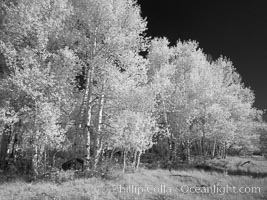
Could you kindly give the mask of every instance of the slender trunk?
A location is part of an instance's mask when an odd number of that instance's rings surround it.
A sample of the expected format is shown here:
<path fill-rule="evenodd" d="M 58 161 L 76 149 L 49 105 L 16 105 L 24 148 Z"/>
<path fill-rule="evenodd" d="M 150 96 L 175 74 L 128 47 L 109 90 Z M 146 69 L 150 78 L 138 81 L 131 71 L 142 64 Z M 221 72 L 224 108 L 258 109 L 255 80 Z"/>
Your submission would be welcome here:
<path fill-rule="evenodd" d="M 203 157 L 205 153 L 204 145 L 205 141 L 205 136 L 204 131 L 201 139 L 201 151 Z"/>
<path fill-rule="evenodd" d="M 137 157 L 138 152 L 136 149 L 134 152 L 133 164 L 132 165 L 134 169 L 136 169 L 137 161 L 138 158 Z"/>
<path fill-rule="evenodd" d="M 172 143 L 173 141 L 171 140 L 173 140 L 171 131 L 170 131 L 168 119 L 166 108 L 164 100 L 163 102 L 164 114 L 164 118 L 166 125 L 167 135 L 169 136 L 168 141 L 168 146 L 167 159 L 169 160 L 171 159 Z"/>
<path fill-rule="evenodd" d="M 52 166 L 54 169 L 55 165 L 55 157 L 58 152 L 59 151 L 56 151 L 53 156 L 52 159 Z"/>
<path fill-rule="evenodd" d="M 199 151 L 200 153 L 198 142 L 198 140 L 195 140 L 195 148 L 196 150 L 195 155 L 198 155 Z"/>
<path fill-rule="evenodd" d="M 95 160 L 94 166 L 96 170 L 96 168 L 98 163 L 99 163 L 100 157 L 102 153 L 103 146 L 101 133 L 103 118 L 103 113 L 105 97 L 103 93 L 104 92 L 104 88 L 102 88 L 102 94 L 99 100 L 99 109 L 98 114 L 97 127 L 97 131 L 95 135 L 94 142 L 96 147 L 95 158 L 94 156 Z"/>
<path fill-rule="evenodd" d="M 197 140 L 194 140 L 194 143 L 192 143 L 191 148 L 192 146 L 191 155 L 193 155 L 197 156 L 199 152 L 199 150 Z M 194 153 L 193 151 L 194 149 Z M 194 147 L 194 148 L 193 149 L 193 147 Z"/>
<path fill-rule="evenodd" d="M 14 158 L 15 154 L 15 147 L 17 143 L 17 135 L 15 132 L 12 138 L 10 148 L 11 146 L 11 151 L 10 149 L 11 155 L 10 153 L 10 158 Z"/>
<path fill-rule="evenodd" d="M 91 144 L 91 140 L 92 136 L 94 133 L 92 126 L 91 128 L 92 112 L 92 104 L 91 106 L 92 98 L 92 80 L 93 74 L 92 76 L 93 70 L 94 69 L 91 69 L 88 74 L 87 82 L 87 86 L 86 90 L 88 90 L 88 92 L 85 92 L 87 97 L 86 105 L 86 109 L 85 120 L 84 119 L 85 124 L 84 129 L 86 137 L 87 158 L 87 161 L 90 162 L 91 155 L 91 151 L 95 152 L 94 151 L 94 149 L 92 149 Z M 89 165 L 90 168 L 90 163 L 88 163 Z"/>
<path fill-rule="evenodd" d="M 177 160 L 177 149 L 178 143 L 177 145 L 177 140 L 175 140 L 174 147 L 174 152 L 173 161 L 176 162 Z"/>
<path fill-rule="evenodd" d="M 0 169 L 5 169 L 7 164 L 6 160 L 7 156 L 8 145 L 9 141 L 8 143 L 10 132 L 10 127 L 7 125 L 6 125 L 3 132 L 1 140 L 0 158 Z"/>
<path fill-rule="evenodd" d="M 139 151 L 138 156 L 137 165 L 136 166 L 136 170 L 139 168 L 141 155 L 142 154 L 141 151 Z"/>
<path fill-rule="evenodd" d="M 226 159 L 227 155 L 227 144 L 228 143 L 224 142 L 224 148 L 223 155 L 223 159 Z"/>
<path fill-rule="evenodd" d="M 211 142 L 207 141 L 205 149 L 205 156 L 207 156 L 208 158 L 209 154 L 211 148 L 210 145 L 210 143 Z"/>
<path fill-rule="evenodd" d="M 125 173 L 126 167 L 126 156 L 127 152 L 125 149 L 123 152 L 123 175 Z"/>
<path fill-rule="evenodd" d="M 222 148 L 220 144 L 218 148 L 218 153 L 221 158 L 222 158 Z"/>
<path fill-rule="evenodd" d="M 217 142 L 216 150 L 215 151 L 216 155 L 220 156 L 220 146 Z"/>
<path fill-rule="evenodd" d="M 124 150 L 122 150 L 121 153 L 119 160 L 119 163 L 123 163 L 124 157 Z"/>
<path fill-rule="evenodd" d="M 186 144 L 186 159 L 188 164 L 190 164 L 191 160 L 190 144 L 190 141 L 188 137 Z"/>
<path fill-rule="evenodd" d="M 199 143 L 198 148 L 199 146 L 199 155 L 202 156 L 203 155 L 202 142 L 202 138 L 198 140 L 200 141 L 197 143 Z"/>
<path fill-rule="evenodd" d="M 112 160 L 114 155 L 115 149 L 116 148 L 113 148 L 111 154 L 110 159 L 110 163 Z"/>
<path fill-rule="evenodd" d="M 94 168 L 96 169 L 98 164 L 99 164 L 100 161 L 102 156 L 103 149 L 103 145 L 101 141 L 100 140 L 100 145 L 99 149 L 96 150 L 96 155 L 94 164 Z"/>
<path fill-rule="evenodd" d="M 222 143 L 220 149 L 220 154 L 221 158 L 224 158 L 224 145 Z"/>
<path fill-rule="evenodd" d="M 35 108 L 34 125 L 34 129 L 32 137 L 31 135 L 33 143 L 32 144 L 32 154 L 31 158 L 32 160 L 32 164 L 34 176 L 37 176 L 38 174 L 38 145 L 36 144 L 38 140 L 37 131 L 36 121 L 38 109 L 38 105 L 36 101 L 35 102 Z"/>
<path fill-rule="evenodd" d="M 205 131 L 203 131 L 202 140 L 202 144 L 201 142 L 202 148 L 202 154 L 204 161 L 204 165 L 206 163 L 206 159 L 205 156 L 206 158 L 205 151 Z"/>
<path fill-rule="evenodd" d="M 47 160 L 46 147 L 44 150 L 44 174 L 46 174 L 47 168 L 46 170 L 47 164 Z"/>
<path fill-rule="evenodd" d="M 212 151 L 212 160 L 215 156 L 216 146 L 217 141 L 216 138 L 215 138 Z"/>
<path fill-rule="evenodd" d="M 95 55 L 94 55 L 96 51 L 97 45 L 97 34 L 98 28 L 97 26 L 94 32 L 94 42 L 90 57 L 88 63 L 86 71 L 86 85 L 84 94 L 83 98 L 82 111 L 81 110 L 82 127 L 80 127 L 84 130 L 84 134 L 86 139 L 87 162 L 87 166 L 91 167 L 92 165 L 93 160 L 91 160 L 91 151 L 95 152 L 95 148 L 91 146 L 91 137 L 92 139 L 94 133 L 93 128 L 89 127 L 91 126 L 92 110 L 92 101 L 93 79 L 95 67 L 95 64 L 92 62 Z"/>
<path fill-rule="evenodd" d="M 168 145 L 167 158 L 169 160 L 171 160 L 172 150 L 172 145 L 171 144 L 172 142 L 171 135 L 169 139 L 168 137 Z"/>
<path fill-rule="evenodd" d="M 38 149 L 37 145 L 34 145 L 33 148 L 32 163 L 34 176 L 38 175 Z"/>
<path fill-rule="evenodd" d="M 169 152 L 170 150 L 170 155 L 169 160 L 170 160 L 174 159 L 172 158 L 173 154 L 173 136 L 171 130 L 170 133 L 171 134 L 170 137 L 170 145 L 169 150 L 170 148 Z"/>
<path fill-rule="evenodd" d="M 219 154 L 222 159 L 223 157 L 223 152 L 222 154 L 223 146 L 221 144 L 219 147 Z"/>

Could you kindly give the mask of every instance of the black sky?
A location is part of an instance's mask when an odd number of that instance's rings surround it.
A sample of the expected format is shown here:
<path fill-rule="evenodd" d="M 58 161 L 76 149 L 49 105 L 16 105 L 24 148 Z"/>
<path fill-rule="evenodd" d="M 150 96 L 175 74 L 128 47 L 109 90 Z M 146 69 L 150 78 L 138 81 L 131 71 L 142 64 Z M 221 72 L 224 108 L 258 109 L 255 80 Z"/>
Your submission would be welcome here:
<path fill-rule="evenodd" d="M 147 18 L 148 26 L 147 36 L 156 37 L 166 37 L 170 40 L 171 44 L 175 44 L 178 39 L 185 40 L 191 39 L 197 41 L 206 54 L 211 54 L 215 60 L 221 55 L 225 56 L 230 59 L 241 76 L 244 83 L 254 91 L 256 98 L 254 106 L 260 109 L 267 109 L 267 74 L 265 73 L 267 68 L 267 0 L 242 1 L 238 0 L 226 0 L 222 1 L 216 0 L 211 1 L 209 0 L 194 1 L 186 0 L 166 0 L 162 1 L 142 0 L 138 0 L 138 4 L 141 6 L 142 16 Z"/>

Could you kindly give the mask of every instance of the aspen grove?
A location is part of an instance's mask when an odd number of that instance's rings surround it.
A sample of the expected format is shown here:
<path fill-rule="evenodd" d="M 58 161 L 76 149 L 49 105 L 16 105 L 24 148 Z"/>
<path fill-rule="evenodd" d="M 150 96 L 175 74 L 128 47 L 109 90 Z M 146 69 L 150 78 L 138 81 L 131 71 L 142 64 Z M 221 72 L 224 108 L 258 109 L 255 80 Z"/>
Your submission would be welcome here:
<path fill-rule="evenodd" d="M 4 170 L 12 170 L 18 173 L 41 175 L 53 167 L 59 168 L 63 161 L 75 157 L 85 160 L 85 170 L 98 171 L 105 162 L 112 162 L 120 151 L 120 161 L 123 166 L 123 172 L 129 166 L 137 169 L 142 159 L 151 154 L 160 160 L 173 162 L 184 161 L 191 163 L 196 156 L 203 160 L 220 156 L 224 158 L 237 146 L 241 148 L 251 145 L 256 148 L 266 149 L 266 125 L 262 118 L 263 111 L 253 107 L 255 96 L 252 90 L 247 88 L 230 60 L 222 56 L 214 61 L 205 54 L 196 41 L 179 41 L 171 46 L 167 38 L 154 38 L 146 37 L 147 21 L 141 17 L 140 6 L 133 0 L 12 0 L 3 2 L 1 13 L 0 33 L 0 168 Z"/>

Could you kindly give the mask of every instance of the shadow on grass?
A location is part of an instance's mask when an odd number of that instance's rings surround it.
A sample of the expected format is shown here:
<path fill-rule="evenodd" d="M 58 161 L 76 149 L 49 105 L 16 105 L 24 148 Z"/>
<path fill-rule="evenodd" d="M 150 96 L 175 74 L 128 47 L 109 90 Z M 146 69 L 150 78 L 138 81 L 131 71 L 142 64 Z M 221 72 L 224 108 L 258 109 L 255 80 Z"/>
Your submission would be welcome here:
<path fill-rule="evenodd" d="M 202 164 L 203 165 L 199 165 L 195 166 L 196 169 L 200 169 L 205 171 L 208 172 L 212 172 L 223 173 L 228 175 L 237 176 L 249 176 L 253 178 L 263 178 L 267 177 L 267 173 L 265 172 L 258 172 L 246 170 L 236 169 L 227 169 L 227 168 L 211 166 Z"/>
<path fill-rule="evenodd" d="M 229 175 L 238 176 L 248 176 L 254 178 L 263 178 L 267 177 L 267 172 L 262 172 L 252 171 L 247 168 L 241 169 L 238 168 L 234 169 L 228 169 L 226 166 L 227 163 L 226 162 L 221 164 L 220 165 L 215 163 L 216 164 L 211 165 L 205 164 L 201 164 L 195 165 L 197 164 L 191 164 L 179 163 L 174 166 L 171 167 L 171 170 L 181 170 L 185 171 L 192 170 L 202 170 L 206 172 L 215 172 Z M 151 169 L 160 169 L 158 168 L 164 169 L 168 169 L 168 167 L 167 166 L 151 165 L 150 166 L 146 168 Z"/>

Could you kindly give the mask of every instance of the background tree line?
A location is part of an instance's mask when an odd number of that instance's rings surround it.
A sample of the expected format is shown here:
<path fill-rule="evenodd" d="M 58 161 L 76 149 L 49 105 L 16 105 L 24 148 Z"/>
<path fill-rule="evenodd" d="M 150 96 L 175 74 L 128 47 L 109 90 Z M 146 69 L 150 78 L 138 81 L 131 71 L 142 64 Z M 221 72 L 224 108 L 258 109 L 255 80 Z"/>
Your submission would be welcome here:
<path fill-rule="evenodd" d="M 97 169 L 105 159 L 106 153 L 112 158 L 116 151 L 121 151 L 125 169 L 129 161 L 134 168 L 138 168 L 142 155 L 152 153 L 155 159 L 176 161 L 185 160 L 190 163 L 194 155 L 203 158 L 219 156 L 225 157 L 234 146 L 261 148 L 263 152 L 266 148 L 265 122 L 261 119 L 264 112 L 253 107 L 255 97 L 252 90 L 244 86 L 239 75 L 230 61 L 223 57 L 213 60 L 203 52 L 195 41 L 177 41 L 176 45 L 171 46 L 166 38 L 149 38 L 145 36 L 146 22 L 140 15 L 140 8 L 134 0 L 46 0 L 42 1 L 32 0 L 2 1 L 0 28 L 0 64 L 1 68 L 0 81 L 0 137 L 1 141 L 0 162 L 2 169 L 26 173 L 42 174 L 52 167 L 59 167 L 65 159 L 76 157 L 83 158 L 88 169 Z"/>

